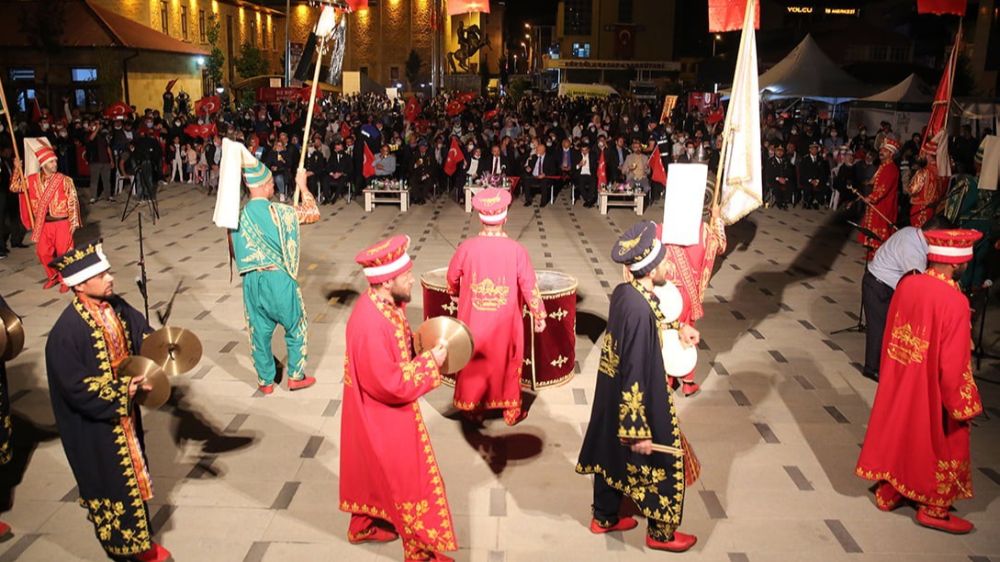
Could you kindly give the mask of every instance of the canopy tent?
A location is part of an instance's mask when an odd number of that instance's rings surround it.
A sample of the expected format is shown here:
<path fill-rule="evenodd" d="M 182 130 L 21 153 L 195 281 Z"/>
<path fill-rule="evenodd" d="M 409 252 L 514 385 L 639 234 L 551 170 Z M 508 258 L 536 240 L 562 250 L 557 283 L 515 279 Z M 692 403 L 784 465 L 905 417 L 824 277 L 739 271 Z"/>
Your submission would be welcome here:
<path fill-rule="evenodd" d="M 759 85 L 762 95 L 766 99 L 789 99 L 802 98 L 834 104 L 843 103 L 871 93 L 872 88 L 851 76 L 839 67 L 822 51 L 811 35 L 807 35 L 786 57 L 760 76 Z"/>
<path fill-rule="evenodd" d="M 929 120 L 931 107 L 934 97 L 934 89 L 913 73 L 898 84 L 888 89 L 868 97 L 857 100 L 852 103 L 848 120 L 848 132 L 853 133 L 862 123 L 872 133 L 880 128 L 882 121 L 890 123 L 894 132 L 902 139 L 907 140 L 915 133 L 921 133 Z"/>

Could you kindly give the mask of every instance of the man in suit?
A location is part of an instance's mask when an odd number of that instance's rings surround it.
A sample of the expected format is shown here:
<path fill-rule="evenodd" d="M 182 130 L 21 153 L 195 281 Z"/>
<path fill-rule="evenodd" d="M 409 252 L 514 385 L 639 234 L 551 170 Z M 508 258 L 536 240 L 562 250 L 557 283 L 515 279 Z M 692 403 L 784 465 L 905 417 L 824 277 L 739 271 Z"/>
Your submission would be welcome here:
<path fill-rule="evenodd" d="M 491 156 L 486 160 L 483 172 L 495 175 L 507 175 L 507 162 L 501 153 L 500 146 L 495 144 L 491 148 Z"/>
<path fill-rule="evenodd" d="M 765 179 L 767 187 L 773 194 L 777 205 L 779 209 L 787 209 L 797 185 L 795 169 L 785 157 L 785 148 L 779 143 L 774 150 L 774 156 L 769 159 L 765 167 Z"/>
<path fill-rule="evenodd" d="M 610 176 L 612 167 L 608 166 L 609 174 L 609 181 L 624 181 L 625 175 L 622 167 L 629 154 L 629 150 L 626 146 L 626 140 L 624 136 L 618 136 L 611 151 L 615 159 L 615 173 L 613 178 Z"/>
<path fill-rule="evenodd" d="M 558 176 L 558 163 L 556 158 L 548 157 L 546 153 L 546 145 L 540 142 L 536 144 L 535 151 L 528 159 L 525 168 L 527 173 L 524 182 L 525 206 L 531 206 L 536 192 L 540 193 L 541 197 L 540 207 L 545 207 L 548 202 L 547 196 L 552 186 L 552 177 Z"/>
<path fill-rule="evenodd" d="M 808 149 L 808 154 L 798 163 L 798 177 L 803 196 L 803 208 L 808 209 L 819 208 L 820 202 L 825 197 L 829 175 L 825 160 L 819 156 L 819 143 L 811 142 Z"/>
<path fill-rule="evenodd" d="M 416 151 L 407 179 L 409 183 L 410 192 L 413 204 L 420 205 L 424 204 L 428 194 L 433 188 L 435 173 L 433 162 L 433 157 L 425 140 L 421 140 Z"/>
<path fill-rule="evenodd" d="M 328 175 L 325 173 L 327 168 L 327 161 L 322 150 L 323 146 L 321 137 L 317 135 L 314 139 L 313 144 L 307 148 L 307 155 L 305 161 L 305 166 L 307 173 L 307 185 L 309 190 L 317 200 L 320 205 L 324 201 L 324 196 L 329 190 L 328 184 L 329 180 Z"/>
<path fill-rule="evenodd" d="M 326 184 L 327 191 L 323 198 L 324 204 L 331 204 L 335 202 L 337 198 L 346 196 L 353 166 L 353 160 L 345 151 L 344 146 L 344 142 L 337 139 L 334 143 L 334 149 L 327 163 L 327 176 L 329 180 Z"/>
<path fill-rule="evenodd" d="M 593 207 L 597 201 L 597 179 L 598 159 L 591 154 L 589 142 L 585 140 L 580 148 L 580 152 L 576 156 L 574 162 L 574 169 L 576 186 L 581 198 L 583 199 L 583 206 L 587 208 Z"/>

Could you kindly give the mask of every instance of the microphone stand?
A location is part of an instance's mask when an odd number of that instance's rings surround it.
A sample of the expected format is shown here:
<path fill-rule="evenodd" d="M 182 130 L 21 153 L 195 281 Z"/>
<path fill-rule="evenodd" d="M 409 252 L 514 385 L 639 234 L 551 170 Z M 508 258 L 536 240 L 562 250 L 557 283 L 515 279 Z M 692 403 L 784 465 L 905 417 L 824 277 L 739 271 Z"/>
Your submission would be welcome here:
<path fill-rule="evenodd" d="M 137 285 L 143 298 L 145 315 L 148 323 L 149 314 L 148 291 L 148 280 L 144 252 L 144 242 L 142 220 L 143 213 L 139 211 L 138 216 L 139 244 L 139 259 L 138 263 L 140 270 L 140 275 L 136 280 Z"/>

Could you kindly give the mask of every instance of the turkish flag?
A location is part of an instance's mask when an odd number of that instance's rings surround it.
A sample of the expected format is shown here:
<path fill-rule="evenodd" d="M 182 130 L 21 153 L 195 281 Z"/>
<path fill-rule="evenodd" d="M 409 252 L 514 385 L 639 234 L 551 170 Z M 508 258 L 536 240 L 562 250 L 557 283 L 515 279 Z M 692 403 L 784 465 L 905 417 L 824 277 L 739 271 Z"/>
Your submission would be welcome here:
<path fill-rule="evenodd" d="M 199 114 L 203 113 L 210 114 L 218 112 L 221 108 L 221 100 L 219 96 L 215 95 L 202 98 L 195 103 L 195 113 Z"/>
<path fill-rule="evenodd" d="M 615 45 L 614 49 L 615 57 L 621 59 L 632 59 L 634 55 L 635 35 L 636 30 L 634 25 L 619 24 L 615 26 Z"/>
<path fill-rule="evenodd" d="M 465 92 L 457 95 L 455 99 L 461 103 L 465 104 L 469 103 L 478 97 L 478 94 L 474 92 Z"/>
<path fill-rule="evenodd" d="M 351 11 L 356 11 L 368 8 L 368 0 L 346 0 L 346 3 Z"/>
<path fill-rule="evenodd" d="M 747 0 L 708 0 L 709 29 L 710 33 L 733 31 L 742 29 L 746 8 Z M 760 29 L 760 3 L 755 1 L 755 29 Z"/>
<path fill-rule="evenodd" d="M 408 100 L 404 109 L 404 117 L 405 121 L 412 122 L 419 116 L 421 109 L 420 104 L 415 96 L 411 96 Z"/>
<path fill-rule="evenodd" d="M 375 175 L 374 160 L 374 156 L 367 143 L 362 143 L 364 152 L 363 157 L 363 175 L 365 178 L 369 178 Z"/>
<path fill-rule="evenodd" d="M 706 118 L 706 122 L 710 125 L 713 125 L 720 122 L 724 120 L 725 116 L 725 113 L 721 106 L 717 106 L 710 111 Z"/>
<path fill-rule="evenodd" d="M 600 153 L 597 170 L 597 180 L 598 186 L 604 186 L 608 183 L 607 172 L 607 165 L 605 157 L 605 150 L 601 149 Z"/>
<path fill-rule="evenodd" d="M 209 124 L 189 124 L 184 129 L 184 133 L 193 138 L 209 138 L 213 136 L 217 133 L 217 129 L 215 123 Z"/>
<path fill-rule="evenodd" d="M 490 110 L 485 113 L 483 117 L 483 121 L 490 121 L 499 114 L 499 108 L 495 108 L 491 110 Z"/>
<path fill-rule="evenodd" d="M 451 143 L 443 169 L 448 176 L 452 176 L 455 173 L 458 163 L 465 161 L 465 157 L 459 144 L 457 138 L 453 137 Z"/>
<path fill-rule="evenodd" d="M 131 114 L 131 107 L 123 101 L 118 101 L 105 109 L 104 113 L 106 117 L 112 119 L 121 117 L 122 118 Z"/>
<path fill-rule="evenodd" d="M 650 177 L 652 181 L 665 185 L 667 177 L 658 146 L 654 148 L 654 150 L 650 157 L 649 163 L 651 171 L 651 175 Z"/>
<path fill-rule="evenodd" d="M 917 9 L 919 14 L 952 15 L 965 16 L 967 0 L 917 0 Z"/>
<path fill-rule="evenodd" d="M 454 117 L 461 114 L 465 109 L 465 105 L 459 100 L 456 99 L 449 102 L 446 107 L 446 113 L 448 117 Z"/>
<path fill-rule="evenodd" d="M 473 12 L 490 13 L 490 4 L 489 0 L 448 0 L 447 5 L 447 11 L 449 16 L 460 15 Z"/>

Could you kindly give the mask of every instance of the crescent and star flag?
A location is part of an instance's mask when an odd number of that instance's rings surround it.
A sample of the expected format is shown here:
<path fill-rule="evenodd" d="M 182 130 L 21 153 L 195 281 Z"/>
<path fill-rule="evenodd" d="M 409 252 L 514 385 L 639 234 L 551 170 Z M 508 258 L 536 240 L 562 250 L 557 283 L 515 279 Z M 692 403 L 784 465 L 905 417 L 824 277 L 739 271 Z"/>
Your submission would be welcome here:
<path fill-rule="evenodd" d="M 721 216 L 727 224 L 733 224 L 758 207 L 762 205 L 762 173 L 760 115 L 760 94 L 758 84 L 757 54 L 754 28 L 751 24 L 756 10 L 756 0 L 748 0 L 730 100 L 723 133 L 724 143 L 728 140 L 728 150 L 723 153 L 724 159 L 721 177 L 716 180 L 720 182 L 721 198 Z"/>
<path fill-rule="evenodd" d="M 363 143 L 363 175 L 365 178 L 369 178 L 375 175 L 374 160 L 374 156 L 368 144 L 369 143 Z"/>
<path fill-rule="evenodd" d="M 458 163 L 462 162 L 466 159 L 456 138 L 452 137 L 450 148 L 447 155 L 446 161 L 443 168 L 446 175 L 451 176 L 455 173 Z"/>
<path fill-rule="evenodd" d="M 749 0 L 708 0 L 709 32 L 714 33 L 733 31 L 741 29 L 744 24 L 744 14 Z M 754 1 L 754 29 L 760 29 L 760 5 Z"/>
<path fill-rule="evenodd" d="M 117 118 L 123 118 L 131 113 L 131 107 L 123 101 L 118 101 L 106 108 L 104 112 L 105 116 L 112 119 Z"/>
<path fill-rule="evenodd" d="M 345 0 L 348 7 L 351 12 L 369 8 L 368 7 L 368 0 Z"/>
<path fill-rule="evenodd" d="M 446 109 L 446 114 L 450 117 L 454 117 L 461 114 L 465 110 L 465 106 L 462 102 L 457 99 L 448 102 Z"/>
<path fill-rule="evenodd" d="M 499 114 L 499 107 L 493 109 L 488 111 L 484 114 L 483 119 L 485 121 L 489 121 L 491 120 Z"/>
<path fill-rule="evenodd" d="M 967 0 L 917 0 L 917 8 L 918 14 L 927 14 L 944 15 L 948 14 L 955 15 L 962 17 L 965 15 Z"/>
<path fill-rule="evenodd" d="M 489 0 L 447 0 L 447 12 L 449 16 L 460 15 L 473 12 L 490 13 L 490 4 Z"/>
<path fill-rule="evenodd" d="M 605 157 L 605 151 L 601 149 L 600 153 L 597 170 L 597 180 L 598 186 L 603 186 L 607 185 L 608 181 L 607 172 L 607 165 Z"/>
<path fill-rule="evenodd" d="M 659 146 L 656 146 L 650 156 L 649 163 L 651 171 L 650 179 L 653 181 L 666 186 L 667 174 L 663 164 L 661 154 L 659 150 Z"/>
<path fill-rule="evenodd" d="M 219 96 L 215 95 L 205 97 L 195 102 L 195 113 L 199 114 L 203 113 L 210 114 L 218 112 L 221 108 L 221 100 Z"/>
<path fill-rule="evenodd" d="M 959 26 L 954 45 L 943 73 L 932 106 L 931 115 L 926 128 L 920 152 L 930 154 L 936 151 L 936 160 L 938 175 L 942 177 L 951 176 L 951 169 L 948 151 L 948 135 L 947 131 L 948 115 L 952 97 L 953 80 L 962 33 L 961 26 Z"/>
<path fill-rule="evenodd" d="M 414 122 L 420 114 L 421 108 L 416 96 L 410 96 L 404 109 L 404 120 L 408 122 Z"/>
<path fill-rule="evenodd" d="M 217 133 L 217 129 L 215 123 L 211 123 L 209 124 L 189 124 L 184 129 L 184 133 L 189 136 L 195 138 L 208 138 L 212 137 Z"/>

